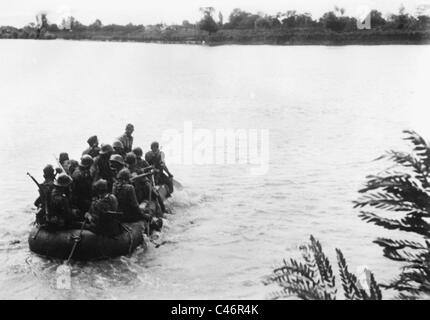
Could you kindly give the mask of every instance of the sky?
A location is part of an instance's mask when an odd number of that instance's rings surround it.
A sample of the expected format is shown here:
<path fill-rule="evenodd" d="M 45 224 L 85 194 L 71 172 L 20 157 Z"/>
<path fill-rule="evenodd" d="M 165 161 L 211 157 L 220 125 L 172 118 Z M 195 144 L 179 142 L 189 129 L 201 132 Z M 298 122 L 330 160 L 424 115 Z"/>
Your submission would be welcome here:
<path fill-rule="evenodd" d="M 180 23 L 185 19 L 195 23 L 200 17 L 199 7 L 210 6 L 223 13 L 225 20 L 234 8 L 239 8 L 253 13 L 262 12 L 269 14 L 291 10 L 296 10 L 300 12 L 310 12 L 314 18 L 318 18 L 325 12 L 332 10 L 335 5 L 346 9 L 346 15 L 355 16 L 368 8 L 380 10 L 384 13 L 396 13 L 402 4 L 408 12 L 415 13 L 418 6 L 423 5 L 430 11 L 430 0 L 294 0 L 120 0 L 0 0 L 0 25 L 9 25 L 19 27 L 35 21 L 35 16 L 40 12 L 47 12 L 50 23 L 59 23 L 63 17 L 72 15 L 84 24 L 88 24 L 99 18 L 103 24 L 126 24 L 130 22 L 136 24 L 154 24 L 162 22 L 167 24 Z"/>

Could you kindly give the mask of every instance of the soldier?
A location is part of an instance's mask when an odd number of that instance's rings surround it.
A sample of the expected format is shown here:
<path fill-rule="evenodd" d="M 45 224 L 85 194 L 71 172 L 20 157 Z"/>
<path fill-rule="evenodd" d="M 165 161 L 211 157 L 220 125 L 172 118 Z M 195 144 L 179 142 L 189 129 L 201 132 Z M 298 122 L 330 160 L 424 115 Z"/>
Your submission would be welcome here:
<path fill-rule="evenodd" d="M 132 152 L 136 155 L 136 168 L 138 169 L 142 169 L 147 168 L 145 171 L 149 171 L 151 169 L 149 168 L 148 167 L 150 166 L 148 162 L 144 159 L 142 158 L 143 154 L 143 152 L 141 148 L 139 147 L 135 147 Z"/>
<path fill-rule="evenodd" d="M 36 216 L 36 220 L 38 224 L 43 224 L 46 222 L 46 218 L 49 210 L 51 193 L 54 187 L 55 171 L 52 165 L 48 164 L 43 170 L 43 176 L 45 180 L 40 186 L 39 193 L 40 193 L 39 197 L 35 200 L 34 204 L 39 210 Z"/>
<path fill-rule="evenodd" d="M 107 181 L 108 185 L 108 190 L 112 190 L 113 180 L 114 174 L 110 166 L 109 159 L 113 152 L 112 146 L 108 144 L 102 144 L 101 149 L 98 156 L 94 159 L 94 162 L 90 170 L 94 182 L 98 181 L 99 179 L 103 179 Z"/>
<path fill-rule="evenodd" d="M 47 219 L 48 225 L 52 227 L 59 228 L 64 228 L 69 227 L 73 220 L 73 215 L 69 200 L 70 194 L 70 187 L 72 180 L 66 173 L 62 173 L 57 176 L 54 182 L 54 186 L 51 195 L 51 204 Z"/>
<path fill-rule="evenodd" d="M 127 153 L 132 151 L 133 139 L 132 133 L 134 132 L 134 126 L 131 124 L 127 124 L 126 129 L 125 127 L 125 132 L 122 136 L 117 139 L 123 144 L 124 152 Z"/>
<path fill-rule="evenodd" d="M 64 152 L 63 152 L 59 154 L 59 159 L 60 165 L 64 167 L 66 164 L 68 160 L 69 162 L 69 157 L 68 153 Z"/>
<path fill-rule="evenodd" d="M 126 165 L 124 161 L 123 157 L 118 154 L 112 154 L 109 160 L 110 167 L 114 175 L 114 177 L 117 177 L 118 174 Z M 115 181 L 115 178 L 114 179 Z"/>
<path fill-rule="evenodd" d="M 73 181 L 72 188 L 72 204 L 78 208 L 82 215 L 89 210 L 91 204 L 92 196 L 92 184 L 93 180 L 90 171 L 90 169 L 94 162 L 91 156 L 87 154 L 82 157 L 80 163 L 78 167 L 73 173 L 72 177 Z"/>
<path fill-rule="evenodd" d="M 106 180 L 100 179 L 94 185 L 94 193 L 95 195 L 88 213 L 85 215 L 89 223 L 88 229 L 95 233 L 113 237 L 121 233 L 121 225 L 119 220 L 123 213 L 117 212 L 118 206 L 118 202 L 116 197 L 108 191 L 108 184 Z"/>
<path fill-rule="evenodd" d="M 136 196 L 139 203 L 140 203 L 144 200 L 148 199 L 149 196 L 150 186 L 148 185 L 150 182 L 147 177 L 139 177 L 132 183 L 135 188 Z M 126 165 L 130 172 L 132 178 L 144 173 L 143 169 L 137 169 L 137 159 L 135 153 L 129 152 L 131 153 L 127 153 L 125 160 Z"/>
<path fill-rule="evenodd" d="M 73 173 L 73 172 L 77 167 L 79 163 L 75 160 L 70 160 L 69 157 L 68 153 L 64 152 L 61 152 L 59 156 L 59 160 L 60 168 L 57 168 L 56 171 L 59 174 L 63 172 L 71 176 Z"/>
<path fill-rule="evenodd" d="M 125 159 L 125 163 L 127 167 L 130 171 L 132 175 L 135 174 L 139 174 L 144 172 L 138 170 L 137 165 L 137 159 L 136 155 L 132 152 L 128 152 L 130 153 L 127 153 Z"/>
<path fill-rule="evenodd" d="M 132 222 L 140 220 L 143 218 L 136 196 L 135 190 L 134 186 L 130 182 L 131 175 L 129 169 L 122 169 L 117 176 L 117 180 L 113 186 L 113 193 L 118 200 L 118 211 L 123 212 L 122 221 L 127 222 Z"/>
<path fill-rule="evenodd" d="M 145 156 L 146 161 L 156 169 L 156 173 L 154 176 L 155 180 L 155 184 L 158 185 L 166 184 L 169 188 L 170 193 L 173 193 L 173 175 L 169 171 L 164 161 L 164 152 L 160 151 L 158 142 L 153 142 L 151 145 L 151 150 L 146 153 Z M 167 176 L 163 173 L 165 172 L 169 175 Z"/>
<path fill-rule="evenodd" d="M 152 200 L 156 203 L 157 201 L 162 213 L 167 212 L 164 204 L 162 199 L 156 189 L 152 185 L 151 179 L 145 176 L 143 177 L 136 177 L 139 175 L 144 173 L 147 170 L 137 169 L 136 161 L 136 157 L 134 153 L 128 153 L 125 160 L 127 167 L 130 171 L 131 175 L 133 181 L 133 185 L 135 188 L 136 196 L 139 203 L 145 200 Z"/>
<path fill-rule="evenodd" d="M 95 134 L 94 136 L 91 136 L 87 141 L 87 142 L 89 146 L 86 150 L 83 151 L 82 155 L 86 155 L 87 154 L 91 156 L 93 158 L 97 157 L 99 155 L 100 149 L 98 145 L 99 145 L 98 138 Z"/>
<path fill-rule="evenodd" d="M 113 146 L 113 150 L 114 150 L 113 154 L 117 154 L 123 156 L 121 157 L 125 157 L 126 153 L 124 150 L 124 147 L 121 141 L 118 140 L 114 142 L 112 146 Z"/>

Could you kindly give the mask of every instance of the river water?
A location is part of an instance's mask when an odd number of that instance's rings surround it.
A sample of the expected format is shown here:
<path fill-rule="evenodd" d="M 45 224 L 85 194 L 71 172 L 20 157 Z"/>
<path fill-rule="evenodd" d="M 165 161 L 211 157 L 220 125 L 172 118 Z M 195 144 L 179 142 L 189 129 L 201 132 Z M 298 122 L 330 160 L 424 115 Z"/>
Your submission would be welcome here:
<path fill-rule="evenodd" d="M 0 45 L 0 206 L 0 298 L 52 299 L 56 298 L 85 299 L 264 298 L 276 288 L 263 286 L 261 280 L 281 259 L 297 256 L 299 246 L 308 240 L 310 233 L 319 238 L 334 263 L 334 248 L 342 248 L 352 270 L 363 265 L 373 270 L 378 281 L 388 281 L 397 274 L 399 265 L 382 257 L 381 250 L 371 241 L 380 236 L 402 236 L 362 222 L 352 204 L 367 175 L 383 169 L 387 164 L 371 161 L 388 149 L 406 149 L 401 130 L 411 128 L 430 138 L 427 113 L 429 100 L 428 77 L 430 73 L 429 46 L 355 46 L 335 47 L 313 46 L 226 46 L 216 47 L 123 43 L 13 40 L 1 40 Z M 55 271 L 60 262 L 39 257 L 28 250 L 27 239 L 34 213 L 32 203 L 38 192 L 26 175 L 27 170 L 41 180 L 41 170 L 46 163 L 54 163 L 53 155 L 65 150 L 74 158 L 79 158 L 89 136 L 96 133 L 102 142 L 111 143 L 129 121 L 135 124 L 135 144 L 147 149 L 150 143 L 172 128 L 182 132 L 187 125 L 213 132 L 218 129 L 266 130 L 269 134 L 268 173 L 255 175 L 246 164 L 200 164 L 171 161 L 169 168 L 186 189 L 175 193 L 169 204 L 173 212 L 168 218 L 161 247 L 139 248 L 133 255 L 103 262 L 74 264 L 71 290 L 57 290 Z"/>

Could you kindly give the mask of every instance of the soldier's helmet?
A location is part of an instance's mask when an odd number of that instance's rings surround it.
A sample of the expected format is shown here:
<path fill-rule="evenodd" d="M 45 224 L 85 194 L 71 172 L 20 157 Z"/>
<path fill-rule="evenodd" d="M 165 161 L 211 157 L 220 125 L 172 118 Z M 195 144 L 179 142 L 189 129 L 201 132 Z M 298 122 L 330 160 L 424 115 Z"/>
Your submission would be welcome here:
<path fill-rule="evenodd" d="M 87 143 L 91 146 L 93 146 L 97 141 L 98 143 L 98 139 L 96 135 L 93 135 L 95 136 L 90 136 L 92 137 L 88 138 Z"/>
<path fill-rule="evenodd" d="M 51 178 L 55 177 L 55 171 L 53 166 L 49 164 L 45 166 L 43 170 L 43 176 L 46 178 L 50 178 L 51 176 Z"/>
<path fill-rule="evenodd" d="M 62 162 L 69 160 L 69 156 L 68 153 L 64 152 L 62 152 L 61 154 L 60 152 L 59 159 L 60 163 L 64 163 Z"/>
<path fill-rule="evenodd" d="M 135 148 L 131 151 L 138 157 L 142 157 L 143 153 L 143 152 L 142 148 L 138 147 Z"/>
<path fill-rule="evenodd" d="M 117 154 L 114 154 L 113 156 L 112 154 L 109 160 L 111 162 L 116 162 L 122 165 L 125 165 L 124 160 L 122 156 Z"/>
<path fill-rule="evenodd" d="M 92 157 L 89 155 L 85 155 L 83 156 L 82 157 L 80 162 L 80 166 L 85 167 L 83 168 L 88 168 L 92 165 L 94 161 Z"/>
<path fill-rule="evenodd" d="M 135 154 L 133 152 L 129 152 L 128 154 L 127 152 L 125 159 L 125 163 L 129 165 L 133 165 L 136 164 L 137 159 Z"/>
<path fill-rule="evenodd" d="M 131 174 L 129 170 L 125 168 L 125 169 L 120 170 L 117 176 L 118 179 L 121 180 L 125 181 L 129 181 L 131 177 Z"/>
<path fill-rule="evenodd" d="M 108 185 L 107 181 L 103 179 L 100 179 L 94 183 L 93 187 L 94 191 L 98 194 L 103 193 L 108 191 Z"/>
<path fill-rule="evenodd" d="M 114 151 L 111 145 L 109 144 L 102 144 L 101 147 L 101 149 L 99 153 L 101 154 L 105 154 L 112 153 Z"/>
<path fill-rule="evenodd" d="M 60 173 L 62 174 L 59 174 L 54 182 L 55 187 L 56 186 L 63 187 L 68 187 L 72 182 L 72 180 L 70 176 L 64 173 Z"/>
<path fill-rule="evenodd" d="M 112 148 L 118 148 L 122 149 L 124 148 L 122 142 L 118 140 L 114 142 L 112 146 L 114 147 Z"/>

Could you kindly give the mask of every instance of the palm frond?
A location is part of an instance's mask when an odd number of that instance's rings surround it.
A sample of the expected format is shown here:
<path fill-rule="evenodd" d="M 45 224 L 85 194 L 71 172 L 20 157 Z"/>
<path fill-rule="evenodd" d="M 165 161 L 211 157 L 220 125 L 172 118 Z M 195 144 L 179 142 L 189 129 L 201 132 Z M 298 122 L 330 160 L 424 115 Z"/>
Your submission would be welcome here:
<path fill-rule="evenodd" d="M 335 300 L 337 296 L 336 281 L 332 266 L 328 258 L 324 252 L 321 243 L 311 235 L 309 244 L 301 246 L 303 262 L 300 262 L 294 259 L 284 260 L 282 265 L 274 269 L 272 274 L 263 280 L 264 285 L 275 284 L 281 287 L 281 290 L 272 293 L 268 298 L 275 299 L 280 299 L 295 296 L 301 299 L 308 300 Z M 345 291 L 344 298 L 351 299 L 382 299 L 382 294 L 379 285 L 375 280 L 372 273 L 369 283 L 369 293 L 362 289 L 358 289 L 358 281 L 356 276 L 348 271 L 346 262 L 340 250 L 337 250 L 340 261 L 342 285 Z"/>
<path fill-rule="evenodd" d="M 430 294 L 430 244 L 428 240 L 430 236 L 430 223 L 425 219 L 430 218 L 430 186 L 429 182 L 430 168 L 430 147 L 426 140 L 412 130 L 404 130 L 405 138 L 413 147 L 410 153 L 394 151 L 390 151 L 378 159 L 387 159 L 392 161 L 396 164 L 379 174 L 368 176 L 365 187 L 360 190 L 361 196 L 353 205 L 357 208 L 366 208 L 396 213 L 397 219 L 388 219 L 374 212 L 360 211 L 359 217 L 363 220 L 390 230 L 398 230 L 416 234 L 424 238 L 425 244 L 420 242 L 404 240 L 395 240 L 384 238 L 378 238 L 374 242 L 383 248 L 383 255 L 392 260 L 406 263 L 398 277 L 387 285 L 382 286 L 385 288 L 398 290 L 400 298 L 413 298 L 420 294 Z M 378 296 L 377 291 L 371 294 Z"/>

